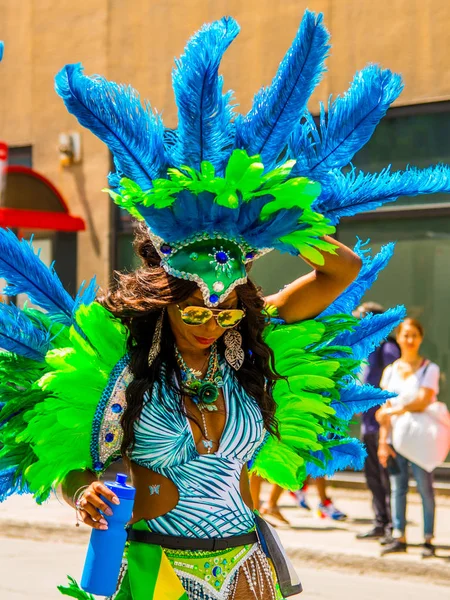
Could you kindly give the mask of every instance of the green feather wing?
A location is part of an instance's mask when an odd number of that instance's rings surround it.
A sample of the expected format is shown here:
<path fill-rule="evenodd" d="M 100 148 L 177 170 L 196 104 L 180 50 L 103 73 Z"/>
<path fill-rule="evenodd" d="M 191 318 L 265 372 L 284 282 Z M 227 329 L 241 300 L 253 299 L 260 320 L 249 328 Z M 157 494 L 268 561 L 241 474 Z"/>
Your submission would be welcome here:
<path fill-rule="evenodd" d="M 275 358 L 275 369 L 283 378 L 277 381 L 274 387 L 273 394 L 277 406 L 276 413 L 279 429 L 280 439 L 270 435 L 263 446 L 259 449 L 251 467 L 251 471 L 274 483 L 291 490 L 299 489 L 306 476 L 306 463 L 322 463 L 311 454 L 322 451 L 326 460 L 329 448 L 339 443 L 342 435 L 348 427 L 347 423 L 338 418 L 330 402 L 339 397 L 339 388 L 344 378 L 351 377 L 360 363 L 350 358 L 350 349 L 346 347 L 335 347 L 330 344 L 339 332 L 351 330 L 355 323 L 353 318 L 341 315 L 319 320 L 310 320 L 288 325 L 268 323 L 264 335 L 264 340 L 272 348 Z M 271 306 L 266 310 L 270 316 L 276 317 L 276 312 Z M 339 439 L 326 439 L 338 435 Z"/>
<path fill-rule="evenodd" d="M 0 354 L 0 401 L 2 405 L 0 413 L 0 501 L 13 492 L 32 492 L 39 503 L 45 500 L 53 487 L 60 483 L 70 471 L 81 469 L 102 470 L 120 443 L 120 431 L 116 426 L 114 444 L 104 450 L 105 464 L 96 463 L 94 450 L 99 443 L 98 436 L 102 433 L 101 424 L 108 405 L 112 374 L 115 382 L 126 368 L 127 331 L 120 321 L 97 303 L 81 306 L 76 313 L 74 325 L 70 328 L 50 321 L 46 314 L 26 308 L 27 314 L 39 328 L 51 332 L 52 346 L 42 363 L 7 353 Z M 119 401 L 124 401 L 124 387 L 122 387 Z"/>

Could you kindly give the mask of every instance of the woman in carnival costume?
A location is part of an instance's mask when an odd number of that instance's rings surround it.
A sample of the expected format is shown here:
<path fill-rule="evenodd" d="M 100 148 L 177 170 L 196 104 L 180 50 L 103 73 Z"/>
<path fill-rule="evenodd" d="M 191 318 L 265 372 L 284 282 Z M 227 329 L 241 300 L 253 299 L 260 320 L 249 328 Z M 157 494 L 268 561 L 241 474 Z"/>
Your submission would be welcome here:
<path fill-rule="evenodd" d="M 365 457 L 362 444 L 346 435 L 351 415 L 384 402 L 390 394 L 355 381 L 361 362 L 405 315 L 402 306 L 360 321 L 349 316 L 394 251 L 390 244 L 374 257 L 359 242 L 353 252 L 329 237 L 341 217 L 372 209 L 401 195 L 450 191 L 449 170 L 441 166 L 378 175 L 341 171 L 364 144 L 402 88 L 400 76 L 371 65 L 357 74 L 348 92 L 322 108 L 318 126 L 305 106 L 323 73 L 329 38 L 321 17 L 307 11 L 295 39 L 269 88 L 259 91 L 247 116 L 234 116 L 230 93 L 223 94 L 218 70 L 221 57 L 240 29 L 231 17 L 204 26 L 189 42 L 174 71 L 173 82 L 179 117 L 177 130 L 169 130 L 132 88 L 83 74 L 81 65 L 67 65 L 56 77 L 56 88 L 71 113 L 108 145 L 116 161 L 109 192 L 116 203 L 140 220 L 134 247 L 144 263 L 135 273 L 118 275 L 115 285 L 97 302 L 95 280 L 73 299 L 63 289 L 53 269 L 46 269 L 29 244 L 3 229 L 0 233 L 0 275 L 8 281 L 6 294 L 25 292 L 45 312 L 2 304 L 0 313 L 1 389 L 0 495 L 29 492 L 41 503 L 58 484 L 86 524 L 99 529 L 107 527 L 98 509 L 105 509 L 101 496 L 112 497 L 99 479 L 108 465 L 121 455 L 127 460 L 137 492 L 126 555 L 115 599 L 267 600 L 289 596 L 299 588 L 276 579 L 272 565 L 257 540 L 246 469 L 290 490 L 298 490 L 307 475 L 320 476 L 348 466 L 360 468 Z M 247 276 L 253 261 L 271 249 L 302 256 L 314 271 L 265 299 Z M 62 592 L 77 598 L 87 597 L 74 582 Z"/>

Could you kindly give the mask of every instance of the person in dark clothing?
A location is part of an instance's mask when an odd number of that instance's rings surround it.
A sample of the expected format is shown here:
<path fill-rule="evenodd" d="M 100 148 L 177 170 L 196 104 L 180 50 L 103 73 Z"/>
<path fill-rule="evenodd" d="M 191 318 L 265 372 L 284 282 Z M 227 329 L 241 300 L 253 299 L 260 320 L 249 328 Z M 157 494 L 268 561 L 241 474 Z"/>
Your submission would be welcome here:
<path fill-rule="evenodd" d="M 378 449 L 379 425 L 375 418 L 375 414 L 379 407 L 375 407 L 362 414 L 361 436 L 368 453 L 364 468 L 366 483 L 372 495 L 372 503 L 375 517 L 373 528 L 366 532 L 356 535 L 357 539 L 377 539 L 384 538 L 385 542 L 391 539 L 392 525 L 390 502 L 390 489 L 389 476 L 387 470 L 381 466 L 377 455 Z M 394 338 L 389 338 L 384 342 L 368 357 L 368 362 L 361 375 L 362 381 L 378 388 L 384 368 L 400 357 L 400 350 Z M 378 314 L 384 312 L 383 307 L 375 302 L 366 302 L 357 309 L 356 316 L 362 318 L 369 313 Z"/>

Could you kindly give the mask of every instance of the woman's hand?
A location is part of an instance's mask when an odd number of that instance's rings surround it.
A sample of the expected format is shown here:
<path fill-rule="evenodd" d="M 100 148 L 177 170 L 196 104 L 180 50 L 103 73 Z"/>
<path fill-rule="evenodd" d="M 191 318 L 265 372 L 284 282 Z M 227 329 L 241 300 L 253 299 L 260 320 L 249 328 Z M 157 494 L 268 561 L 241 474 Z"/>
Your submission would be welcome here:
<path fill-rule="evenodd" d="M 381 465 L 385 468 L 387 468 L 387 464 L 389 456 L 395 458 L 396 454 L 392 447 L 386 442 L 381 442 L 383 443 L 379 443 L 378 450 L 378 458 Z"/>
<path fill-rule="evenodd" d="M 93 528 L 103 530 L 108 529 L 108 524 L 106 520 L 99 511 L 101 511 L 108 516 L 112 516 L 113 512 L 110 507 L 106 504 L 101 496 L 107 499 L 117 505 L 121 503 L 112 491 L 99 481 L 93 481 L 86 489 L 77 503 L 77 509 L 83 522 L 87 525 Z"/>

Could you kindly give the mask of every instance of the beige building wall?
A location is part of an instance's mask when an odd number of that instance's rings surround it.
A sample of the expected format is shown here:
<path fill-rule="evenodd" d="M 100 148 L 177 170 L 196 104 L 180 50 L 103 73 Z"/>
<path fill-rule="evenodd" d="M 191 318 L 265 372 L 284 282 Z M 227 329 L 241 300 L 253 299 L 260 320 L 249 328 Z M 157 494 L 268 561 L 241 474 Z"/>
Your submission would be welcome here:
<path fill-rule="evenodd" d="M 59 131 L 81 130 L 53 91 L 53 76 L 66 62 L 83 62 L 87 74 L 100 73 L 111 79 L 132 84 L 161 112 L 167 125 L 176 127 L 176 115 L 171 84 L 172 60 L 182 52 L 185 42 L 202 24 L 228 14 L 236 18 L 242 27 L 240 34 L 225 56 L 222 69 L 226 89 L 234 89 L 241 111 L 250 109 L 253 96 L 260 86 L 269 84 L 298 27 L 305 8 L 324 12 L 326 25 L 331 32 L 333 48 L 328 63 L 328 72 L 311 100 L 310 111 L 317 112 L 319 101 L 346 90 L 355 72 L 369 62 L 375 62 L 404 74 L 405 90 L 398 104 L 416 104 L 450 99 L 450 2 L 446 0 L 285 0 L 280 4 L 270 0 L 80 0 L 22 0 L 18 2 L 0 0 L 0 39 L 5 40 L 5 58 L 0 67 L 0 137 L 13 146 L 32 144 L 34 168 L 50 178 L 66 199 L 72 213 L 85 218 L 88 230 L 79 235 L 78 271 L 80 281 L 96 272 L 102 285 L 107 282 L 111 270 L 110 255 L 111 244 L 110 233 L 111 208 L 109 198 L 99 190 L 105 186 L 110 154 L 90 132 L 82 132 L 83 161 L 80 165 L 60 170 L 57 147 Z"/>

